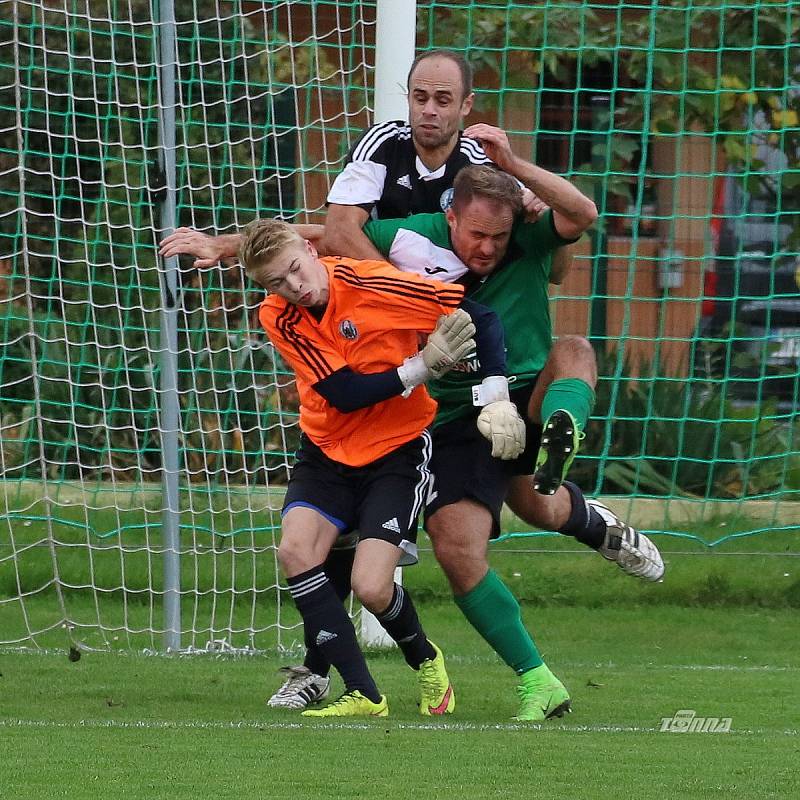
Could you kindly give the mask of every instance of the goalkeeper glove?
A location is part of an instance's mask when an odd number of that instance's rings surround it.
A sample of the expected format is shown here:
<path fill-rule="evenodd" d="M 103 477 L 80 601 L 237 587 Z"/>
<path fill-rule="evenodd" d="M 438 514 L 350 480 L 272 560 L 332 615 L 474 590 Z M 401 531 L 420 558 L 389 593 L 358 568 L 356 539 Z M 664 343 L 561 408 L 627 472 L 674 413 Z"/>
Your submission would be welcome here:
<path fill-rule="evenodd" d="M 408 395 L 414 388 L 432 378 L 438 378 L 450 369 L 475 348 L 475 342 L 473 338 L 475 327 L 468 313 L 461 308 L 449 315 L 442 315 L 421 352 L 412 357 L 405 359 L 404 363 L 396 370 L 406 390 L 404 396 Z"/>
<path fill-rule="evenodd" d="M 516 407 L 509 399 L 507 378 L 500 376 L 493 376 L 483 380 L 482 385 L 473 388 L 473 403 L 483 407 L 477 421 L 477 426 L 482 435 L 492 443 L 492 456 L 504 460 L 516 459 L 525 449 L 526 433 L 525 424 Z"/>

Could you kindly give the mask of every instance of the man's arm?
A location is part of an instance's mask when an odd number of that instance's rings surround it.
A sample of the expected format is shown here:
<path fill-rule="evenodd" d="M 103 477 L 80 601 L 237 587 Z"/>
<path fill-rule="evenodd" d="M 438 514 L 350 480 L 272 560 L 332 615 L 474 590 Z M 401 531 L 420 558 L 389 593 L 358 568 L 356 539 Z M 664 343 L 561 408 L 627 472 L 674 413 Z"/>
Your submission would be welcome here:
<path fill-rule="evenodd" d="M 515 155 L 511 148 L 504 130 L 481 123 L 470 127 L 463 131 L 465 135 L 479 140 L 488 156 L 494 161 L 496 165 L 519 180 L 553 210 L 553 221 L 557 232 L 563 239 L 575 239 L 588 229 L 598 216 L 595 204 L 574 186 L 563 178 L 539 167 Z"/>
<path fill-rule="evenodd" d="M 214 236 L 186 227 L 182 227 L 177 229 L 160 243 L 159 253 L 164 259 L 182 254 L 194 256 L 196 260 L 193 266 L 199 269 L 212 267 L 222 260 L 236 257 L 241 239 L 241 235 L 237 233 Z"/>
<path fill-rule="evenodd" d="M 159 254 L 165 258 L 178 255 L 195 256 L 194 267 L 200 269 L 212 267 L 221 261 L 236 258 L 241 241 L 241 234 L 237 233 L 212 236 L 188 227 L 182 227 L 177 229 L 160 243 Z M 312 243 L 320 255 L 337 255 L 341 253 L 324 251 L 324 226 L 319 224 L 296 224 L 292 226 L 303 238 Z"/>
<path fill-rule="evenodd" d="M 557 249 L 553 254 L 549 280 L 551 284 L 559 285 L 563 283 L 572 266 L 573 258 L 573 245 L 567 245 Z"/>
<path fill-rule="evenodd" d="M 476 328 L 469 314 L 461 308 L 451 314 L 440 316 L 424 348 L 416 355 L 406 359 L 399 367 L 376 373 L 358 373 L 347 367 L 339 369 L 313 385 L 314 390 L 332 406 L 342 413 L 349 413 L 401 394 L 408 395 L 416 387 L 432 378 L 439 377 L 450 369 L 476 347 L 475 334 Z M 502 347 L 502 329 L 500 328 L 500 344 Z"/>
<path fill-rule="evenodd" d="M 334 204 L 329 204 L 322 242 L 322 248 L 327 255 L 342 255 L 350 258 L 364 260 L 384 260 L 384 256 L 378 251 L 363 232 L 362 228 L 369 218 L 369 213 L 359 206 L 350 206 Z"/>
<path fill-rule="evenodd" d="M 340 255 L 337 253 L 331 253 L 324 250 L 324 236 L 325 226 L 321 224 L 295 223 L 290 226 L 303 238 L 310 242 L 317 250 L 319 255 Z"/>
<path fill-rule="evenodd" d="M 339 255 L 362 260 L 373 260 L 381 258 L 362 231 L 373 207 L 384 194 L 387 171 L 387 163 L 393 159 L 398 135 L 403 126 L 403 122 L 389 121 L 374 124 L 365 130 L 349 151 L 345 166 L 334 181 L 327 198 L 328 208 L 325 230 L 325 248 L 332 255 Z"/>

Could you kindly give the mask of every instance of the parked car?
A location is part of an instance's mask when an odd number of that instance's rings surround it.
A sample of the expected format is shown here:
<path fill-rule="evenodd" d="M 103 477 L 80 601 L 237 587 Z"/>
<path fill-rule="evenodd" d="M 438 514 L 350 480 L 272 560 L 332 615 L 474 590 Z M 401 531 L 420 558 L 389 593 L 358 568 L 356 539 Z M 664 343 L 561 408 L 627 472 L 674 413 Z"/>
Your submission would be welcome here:
<path fill-rule="evenodd" d="M 798 219 L 790 213 L 777 214 L 775 197 L 767 183 L 765 191 L 755 197 L 747 194 L 736 175 L 724 176 L 719 185 L 717 252 L 713 270 L 706 272 L 703 309 L 695 351 L 695 371 L 697 376 L 719 380 L 728 397 L 738 402 L 757 403 L 774 397 L 781 413 L 797 413 L 800 390 L 800 257 L 791 243 L 792 221 Z"/>

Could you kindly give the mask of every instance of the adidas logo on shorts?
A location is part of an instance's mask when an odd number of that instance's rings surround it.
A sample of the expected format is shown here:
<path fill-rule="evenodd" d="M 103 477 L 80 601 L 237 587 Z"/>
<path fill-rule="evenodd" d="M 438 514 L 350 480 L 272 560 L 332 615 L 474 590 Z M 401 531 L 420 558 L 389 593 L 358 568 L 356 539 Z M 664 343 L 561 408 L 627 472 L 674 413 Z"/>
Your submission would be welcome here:
<path fill-rule="evenodd" d="M 396 517 L 395 517 L 390 520 L 388 520 L 382 524 L 383 528 L 391 531 L 397 534 L 401 534 L 399 523 Z"/>

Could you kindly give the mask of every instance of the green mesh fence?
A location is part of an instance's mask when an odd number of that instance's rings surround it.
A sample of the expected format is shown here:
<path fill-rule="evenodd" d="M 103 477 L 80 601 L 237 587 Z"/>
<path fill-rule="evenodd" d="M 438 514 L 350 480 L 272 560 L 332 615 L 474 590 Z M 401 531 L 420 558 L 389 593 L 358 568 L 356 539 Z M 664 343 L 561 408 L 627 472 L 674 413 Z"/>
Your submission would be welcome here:
<path fill-rule="evenodd" d="M 572 269 L 552 298 L 555 333 L 590 336 L 601 367 L 594 418 L 571 477 L 591 493 L 618 496 L 618 506 L 642 529 L 719 544 L 730 537 L 798 529 L 800 482 L 797 402 L 800 374 L 798 47 L 800 14 L 791 2 L 418 3 L 418 48 L 456 47 L 476 66 L 476 107 L 470 119 L 504 126 L 518 152 L 572 179 L 595 198 L 601 217 L 591 237 L 575 246 Z M 164 184 L 158 169 L 159 52 L 151 0 L 19 1 L 0 21 L 0 330 L 0 466 L 3 501 L 0 541 L 0 641 L 45 644 L 51 635 L 101 647 L 115 643 L 158 648 L 161 630 L 161 448 L 160 433 L 158 203 Z M 376 6 L 358 2 L 237 3 L 201 2 L 177 10 L 177 223 L 217 234 L 234 230 L 259 214 L 320 222 L 327 190 L 350 144 L 371 119 Z M 293 381 L 264 340 L 254 315 L 259 298 L 234 266 L 201 271 L 181 262 L 179 332 L 182 579 L 185 642 L 189 647 L 278 644 L 295 620 L 282 606 L 274 549 L 280 495 L 297 437 Z"/>

